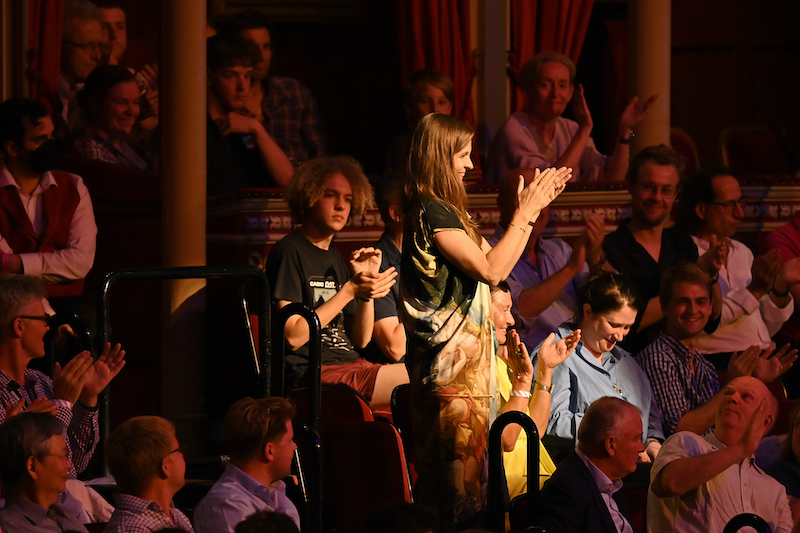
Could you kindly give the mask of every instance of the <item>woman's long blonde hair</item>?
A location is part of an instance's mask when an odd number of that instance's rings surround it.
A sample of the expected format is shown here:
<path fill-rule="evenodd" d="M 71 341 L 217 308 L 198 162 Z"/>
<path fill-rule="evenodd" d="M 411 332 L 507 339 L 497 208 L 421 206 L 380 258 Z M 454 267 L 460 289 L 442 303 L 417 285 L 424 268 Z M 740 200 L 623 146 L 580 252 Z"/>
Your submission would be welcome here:
<path fill-rule="evenodd" d="M 438 200 L 451 206 L 454 210 L 469 236 L 480 245 L 481 237 L 477 226 L 466 211 L 468 197 L 463 181 L 455 170 L 453 161 L 455 155 L 472 141 L 474 130 L 462 121 L 448 115 L 433 113 L 426 116 L 419 122 L 412 135 L 406 175 L 404 179 L 404 190 L 406 197 L 406 208 L 412 199 L 427 198 Z"/>

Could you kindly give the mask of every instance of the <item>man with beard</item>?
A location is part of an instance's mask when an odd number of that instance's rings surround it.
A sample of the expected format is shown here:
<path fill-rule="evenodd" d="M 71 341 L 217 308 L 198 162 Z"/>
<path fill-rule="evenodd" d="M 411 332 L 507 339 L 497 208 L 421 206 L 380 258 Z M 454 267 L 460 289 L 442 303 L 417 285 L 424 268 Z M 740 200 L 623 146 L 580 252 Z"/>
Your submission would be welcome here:
<path fill-rule="evenodd" d="M 716 244 L 702 257 L 698 257 L 697 248 L 689 235 L 681 233 L 671 228 L 670 214 L 679 188 L 682 163 L 679 155 L 664 144 L 645 148 L 631 161 L 627 177 L 629 191 L 631 195 L 631 218 L 621 221 L 617 230 L 606 236 L 603 245 L 607 261 L 615 270 L 628 276 L 638 286 L 641 300 L 635 305 L 639 311 L 630 333 L 620 345 L 635 355 L 657 335 L 657 328 L 651 327 L 663 317 L 658 297 L 661 274 L 681 262 L 695 262 L 715 280 L 718 275 L 719 265 L 727 250 L 724 244 Z M 712 296 L 713 308 L 708 330 L 713 331 L 718 323 L 719 311 L 719 288 L 715 285 Z"/>
<path fill-rule="evenodd" d="M 0 105 L 0 152 L 4 158 L 0 169 L 0 271 L 4 274 L 26 274 L 43 278 L 48 287 L 48 297 L 79 296 L 82 292 L 84 278 L 93 265 L 97 232 L 91 200 L 87 189 L 79 175 L 54 171 L 58 157 L 58 150 L 53 135 L 54 125 L 45 108 L 33 100 L 22 98 L 12 98 Z"/>

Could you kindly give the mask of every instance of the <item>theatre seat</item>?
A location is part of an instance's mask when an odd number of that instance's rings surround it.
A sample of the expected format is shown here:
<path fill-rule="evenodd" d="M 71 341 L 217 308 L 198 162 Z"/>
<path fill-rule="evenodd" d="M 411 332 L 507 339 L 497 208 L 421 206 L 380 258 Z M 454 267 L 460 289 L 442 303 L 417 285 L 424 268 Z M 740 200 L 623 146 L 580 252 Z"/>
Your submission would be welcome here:
<path fill-rule="evenodd" d="M 735 125 L 724 129 L 720 137 L 720 146 L 723 165 L 730 167 L 736 177 L 758 177 L 771 180 L 778 179 L 790 179 L 797 172 L 797 166 L 784 132 L 764 125 Z"/>
<path fill-rule="evenodd" d="M 700 168 L 698 152 L 694 141 L 690 135 L 684 129 L 674 126 L 670 127 L 670 143 L 672 148 L 684 159 L 685 169 L 685 175 L 690 176 Z"/>
<path fill-rule="evenodd" d="M 321 393 L 320 422 L 319 430 L 321 434 L 331 425 L 343 422 L 361 422 L 374 421 L 373 413 L 368 403 L 362 395 L 346 386 L 323 386 Z M 291 391 L 288 398 L 295 403 L 297 410 L 295 421 L 302 424 L 309 424 L 309 392 L 307 388 L 301 388 Z"/>
<path fill-rule="evenodd" d="M 366 521 L 376 507 L 385 503 L 401 501 L 413 502 L 402 440 L 396 428 L 387 422 L 375 421 L 371 422 L 350 422 L 331 425 L 322 432 L 323 474 L 323 505 L 325 526 L 340 533 L 363 533 Z"/>

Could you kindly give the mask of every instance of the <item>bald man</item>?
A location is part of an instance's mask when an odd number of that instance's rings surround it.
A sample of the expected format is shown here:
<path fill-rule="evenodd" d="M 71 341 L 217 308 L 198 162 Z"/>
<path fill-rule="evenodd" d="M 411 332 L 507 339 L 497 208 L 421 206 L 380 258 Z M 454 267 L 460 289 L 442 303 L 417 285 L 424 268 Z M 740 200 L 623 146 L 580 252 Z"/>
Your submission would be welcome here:
<path fill-rule="evenodd" d="M 755 513 L 768 522 L 773 532 L 791 532 L 793 525 L 785 488 L 755 465 L 754 454 L 761 439 L 774 423 L 777 415 L 777 402 L 762 381 L 752 377 L 740 377 L 731 381 L 724 389 L 725 400 L 719 406 L 715 420 L 715 430 L 704 438 L 692 432 L 684 431 L 676 433 L 666 440 L 652 468 L 647 508 L 648 531 L 702 532 L 721 531 L 730 519 L 741 513 Z"/>
<path fill-rule="evenodd" d="M 586 226 L 580 237 L 571 245 L 559 238 L 542 239 L 542 234 L 548 223 L 549 209 L 544 207 L 529 238 L 527 249 L 513 269 L 507 280 L 513 301 L 513 314 L 521 319 L 517 327 L 521 339 L 528 347 L 535 347 L 564 322 L 572 318 L 577 310 L 577 289 L 586 279 L 589 273 L 589 265 L 599 263 L 602 258 L 602 246 L 604 234 L 604 222 L 602 217 L 595 213 L 589 214 L 585 221 Z M 534 179 L 536 170 L 529 168 L 518 168 L 510 171 L 502 183 L 497 202 L 500 213 L 500 222 L 496 227 L 495 234 L 488 242 L 493 246 L 499 241 L 508 229 L 513 214 L 516 209 L 517 188 L 520 175 L 524 178 L 526 187 Z"/>

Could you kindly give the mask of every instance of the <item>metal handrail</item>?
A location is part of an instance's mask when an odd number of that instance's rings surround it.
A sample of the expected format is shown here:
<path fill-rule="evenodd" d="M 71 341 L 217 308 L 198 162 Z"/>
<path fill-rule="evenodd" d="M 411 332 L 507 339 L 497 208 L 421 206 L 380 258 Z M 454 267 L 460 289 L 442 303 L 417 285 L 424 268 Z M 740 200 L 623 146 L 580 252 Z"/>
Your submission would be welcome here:
<path fill-rule="evenodd" d="M 489 467 L 487 528 L 498 533 L 505 533 L 505 507 L 502 496 L 506 493 L 504 480 L 503 461 L 502 433 L 506 426 L 513 423 L 520 425 L 527 435 L 527 464 L 528 518 L 527 525 L 532 526 L 539 503 L 539 434 L 536 425 L 528 415 L 520 411 L 510 411 L 497 417 L 490 429 L 488 442 L 489 448 Z"/>
<path fill-rule="evenodd" d="M 272 391 L 277 396 L 285 396 L 284 385 L 285 325 L 290 317 L 297 314 L 307 321 L 309 329 L 308 356 L 309 370 L 309 425 L 315 432 L 319 433 L 320 423 L 321 387 L 321 322 L 316 312 L 302 303 L 294 302 L 285 306 L 278 311 L 272 326 L 272 331 L 275 349 L 272 361 L 273 366 L 272 373 Z"/>
<path fill-rule="evenodd" d="M 159 279 L 164 280 L 195 279 L 245 278 L 245 281 L 252 280 L 258 284 L 258 292 L 261 297 L 257 309 L 259 318 L 258 331 L 258 351 L 254 355 L 256 367 L 260 369 L 259 376 L 261 390 L 265 397 L 270 395 L 271 369 L 269 362 L 269 339 L 267 335 L 267 325 L 269 321 L 269 287 L 263 271 L 254 266 L 230 266 L 224 267 L 198 266 L 196 267 L 175 267 L 134 269 L 110 271 L 103 278 L 100 285 L 100 296 L 98 300 L 98 329 L 96 339 L 96 348 L 99 354 L 109 338 L 111 329 L 109 312 L 111 287 L 115 282 L 125 279 Z M 101 445 L 105 442 L 110 425 L 110 395 L 107 388 L 101 396 L 100 402 L 101 414 L 101 423 L 100 427 Z M 244 281 L 239 289 L 244 292 Z M 108 471 L 103 460 L 103 470 Z M 102 448 L 100 455 L 104 455 Z"/>

